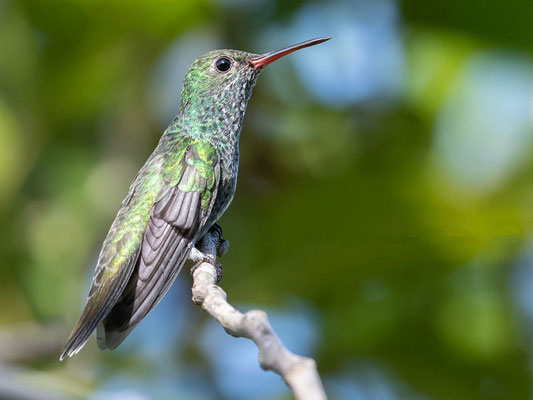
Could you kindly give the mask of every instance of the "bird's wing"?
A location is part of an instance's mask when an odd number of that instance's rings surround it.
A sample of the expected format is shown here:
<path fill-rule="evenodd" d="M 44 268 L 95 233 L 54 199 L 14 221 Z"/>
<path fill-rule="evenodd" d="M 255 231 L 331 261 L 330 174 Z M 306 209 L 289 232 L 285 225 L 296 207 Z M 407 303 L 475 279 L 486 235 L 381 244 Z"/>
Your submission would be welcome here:
<path fill-rule="evenodd" d="M 204 185 L 206 190 L 200 191 L 200 215 L 196 220 L 204 225 L 216 195 L 219 167 L 215 149 L 210 145 L 185 138 L 175 144 L 174 148 L 179 150 L 163 153 L 154 152 L 137 175 L 128 192 L 105 240 L 98 260 L 86 305 L 62 352 L 60 359 L 76 354 L 84 345 L 96 327 L 110 312 L 121 297 L 128 283 L 132 281 L 133 272 L 143 278 L 147 277 L 146 272 L 141 272 L 139 260 L 148 256 L 147 250 L 140 256 L 144 243 L 148 241 L 157 248 L 168 249 L 165 243 L 174 235 L 168 233 L 158 220 L 167 220 L 174 224 L 181 222 L 177 216 L 174 222 L 170 207 L 163 209 L 162 204 L 173 199 L 179 201 L 180 193 L 194 192 L 195 185 Z M 133 290 L 129 284 L 127 292 Z M 170 279 L 165 285 L 171 284 Z"/>
<path fill-rule="evenodd" d="M 164 161 L 163 156 L 154 152 L 138 173 L 127 194 L 103 244 L 97 263 L 86 305 L 63 350 L 60 359 L 76 354 L 84 345 L 97 325 L 111 309 L 120 296 L 129 279 L 138 258 L 142 238 L 148 222 L 150 209 L 162 187 L 162 180 L 158 177 Z"/>
<path fill-rule="evenodd" d="M 174 180 L 161 193 L 150 212 L 150 219 L 142 240 L 140 255 L 128 283 L 117 302 L 98 327 L 98 346 L 103 349 L 115 349 L 131 331 L 159 302 L 177 276 L 189 253 L 195 239 L 204 226 L 211 212 L 216 194 L 219 177 L 219 167 L 217 154 L 215 148 L 204 141 L 192 141 L 187 148 L 181 163 L 179 180 Z M 167 172 L 173 168 L 163 168 Z M 175 159 L 167 162 L 174 163 Z"/>

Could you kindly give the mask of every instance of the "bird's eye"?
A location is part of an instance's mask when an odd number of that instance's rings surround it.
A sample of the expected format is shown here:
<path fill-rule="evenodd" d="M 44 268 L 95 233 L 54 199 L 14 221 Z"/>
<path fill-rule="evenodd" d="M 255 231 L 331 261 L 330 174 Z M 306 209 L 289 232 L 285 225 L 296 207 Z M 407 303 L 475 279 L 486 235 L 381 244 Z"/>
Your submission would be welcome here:
<path fill-rule="evenodd" d="M 222 58 L 217 59 L 215 63 L 215 65 L 216 69 L 220 72 L 225 72 L 229 70 L 231 66 L 231 62 L 228 58 L 224 57 L 220 57 Z"/>

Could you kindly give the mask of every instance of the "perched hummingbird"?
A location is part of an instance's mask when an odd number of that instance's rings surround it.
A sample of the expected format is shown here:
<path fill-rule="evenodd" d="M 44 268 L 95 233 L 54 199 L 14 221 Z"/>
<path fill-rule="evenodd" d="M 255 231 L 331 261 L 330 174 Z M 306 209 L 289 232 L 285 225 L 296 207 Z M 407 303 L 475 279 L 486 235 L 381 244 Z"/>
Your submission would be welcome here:
<path fill-rule="evenodd" d="M 186 260 L 217 262 L 194 246 L 222 215 L 232 201 L 236 189 L 239 155 L 239 137 L 246 108 L 258 75 L 264 66 L 294 51 L 324 42 L 330 38 L 317 38 L 276 51 L 260 55 L 234 50 L 218 50 L 209 52 L 195 60 L 184 79 L 179 112 L 162 136 L 156 148 L 134 179 L 105 240 L 98 259 L 86 305 L 61 354 L 60 359 L 77 354 L 97 327 L 97 345 L 102 349 L 115 349 L 139 322 L 157 305 L 177 276 Z"/>

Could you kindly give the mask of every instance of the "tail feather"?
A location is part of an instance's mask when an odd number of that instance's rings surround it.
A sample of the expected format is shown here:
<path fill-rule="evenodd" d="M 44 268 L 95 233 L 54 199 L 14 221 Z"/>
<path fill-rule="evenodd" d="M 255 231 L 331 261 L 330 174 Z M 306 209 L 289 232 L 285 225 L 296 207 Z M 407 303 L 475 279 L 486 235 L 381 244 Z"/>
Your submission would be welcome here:
<path fill-rule="evenodd" d="M 106 331 L 104 323 L 100 323 L 97 328 L 97 341 L 98 347 L 102 350 L 113 350 L 120 345 L 123 341 L 131 332 L 135 326 L 133 326 L 128 329 L 124 331 Z"/>
<path fill-rule="evenodd" d="M 98 287 L 93 284 L 87 303 L 78 322 L 71 333 L 64 347 L 60 356 L 60 362 L 67 357 L 71 357 L 79 352 L 84 346 L 99 323 L 107 315 L 119 298 L 130 276 L 138 254 L 138 250 L 130 256 L 126 262 L 127 266 L 124 270 L 111 285 L 102 285 Z"/>

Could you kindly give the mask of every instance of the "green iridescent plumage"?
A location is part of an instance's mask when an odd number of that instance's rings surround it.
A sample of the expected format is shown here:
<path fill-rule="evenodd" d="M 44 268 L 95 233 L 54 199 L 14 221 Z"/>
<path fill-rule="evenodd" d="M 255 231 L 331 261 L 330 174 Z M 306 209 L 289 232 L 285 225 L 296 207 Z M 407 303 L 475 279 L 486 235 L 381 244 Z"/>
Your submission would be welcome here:
<path fill-rule="evenodd" d="M 289 52 L 324 41 L 317 39 L 278 52 L 260 56 L 236 50 L 217 50 L 199 57 L 192 65 L 184 81 L 179 112 L 163 135 L 157 147 L 136 176 L 103 244 L 98 260 L 87 303 L 60 357 L 76 355 L 96 328 L 99 348 L 112 349 L 119 345 L 129 333 L 160 300 L 175 279 L 187 258 L 198 261 L 206 257 L 193 246 L 220 217 L 230 204 L 236 188 L 238 165 L 238 142 L 245 110 L 257 77 L 263 66 Z"/>

